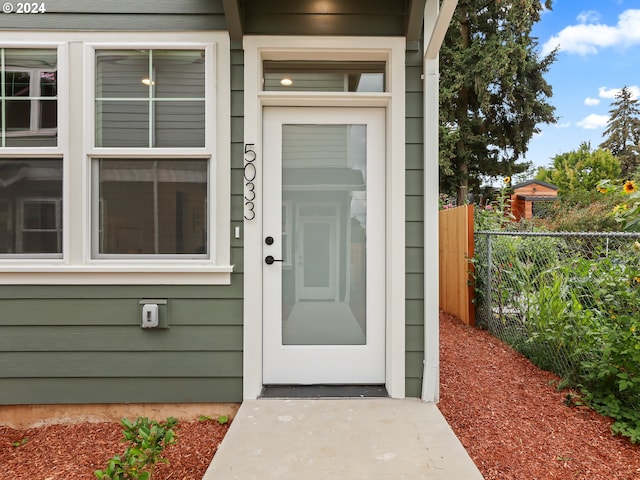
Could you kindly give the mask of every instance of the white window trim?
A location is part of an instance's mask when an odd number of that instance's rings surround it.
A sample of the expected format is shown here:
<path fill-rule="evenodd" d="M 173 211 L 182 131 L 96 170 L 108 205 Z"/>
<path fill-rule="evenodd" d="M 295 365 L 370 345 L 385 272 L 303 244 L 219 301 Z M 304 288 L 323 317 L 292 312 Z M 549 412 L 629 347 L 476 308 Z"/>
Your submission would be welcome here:
<path fill-rule="evenodd" d="M 32 259 L 24 258 L 0 258 L 0 284 L 230 284 L 233 267 L 230 254 L 230 49 L 228 33 L 222 32 L 5 32 L 0 47 L 9 48 L 58 48 L 58 148 L 0 148 L 0 158 L 15 156 L 64 158 L 63 177 L 63 258 Z M 205 147 L 180 150 L 180 154 L 210 159 L 209 176 L 209 259 L 93 259 L 91 249 L 91 157 L 128 157 L 145 155 L 159 157 L 175 155 L 176 149 L 137 149 L 93 148 L 93 102 L 94 77 L 93 48 L 166 48 L 181 49 L 198 48 L 207 50 L 206 94 L 208 98 L 206 116 L 208 123 Z M 83 100 L 71 102 L 72 95 Z"/>
<path fill-rule="evenodd" d="M 383 106 L 387 110 L 386 214 L 386 386 L 391 398 L 404 398 L 405 394 L 405 81 L 405 39 L 401 37 L 350 37 L 244 36 L 244 143 L 254 144 L 258 160 L 262 158 L 262 110 L 264 106 Z M 387 64 L 387 90 L 383 93 L 284 92 L 266 92 L 262 90 L 262 65 L 264 60 L 384 60 Z M 262 387 L 263 338 L 262 271 L 263 266 L 262 251 L 262 190 L 258 179 L 255 186 L 256 202 L 254 220 L 244 222 L 244 291 L 253 293 L 244 297 L 243 398 L 248 399 L 258 398 Z"/>

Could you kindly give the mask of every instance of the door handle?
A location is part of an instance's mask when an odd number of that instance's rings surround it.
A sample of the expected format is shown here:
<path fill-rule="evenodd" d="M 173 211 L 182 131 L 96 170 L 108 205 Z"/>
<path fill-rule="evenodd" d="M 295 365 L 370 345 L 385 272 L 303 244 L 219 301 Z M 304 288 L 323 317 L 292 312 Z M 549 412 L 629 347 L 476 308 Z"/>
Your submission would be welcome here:
<path fill-rule="evenodd" d="M 281 259 L 275 259 L 273 256 L 269 255 L 265 257 L 265 263 L 269 265 L 271 265 L 275 262 L 283 262 L 283 260 Z"/>

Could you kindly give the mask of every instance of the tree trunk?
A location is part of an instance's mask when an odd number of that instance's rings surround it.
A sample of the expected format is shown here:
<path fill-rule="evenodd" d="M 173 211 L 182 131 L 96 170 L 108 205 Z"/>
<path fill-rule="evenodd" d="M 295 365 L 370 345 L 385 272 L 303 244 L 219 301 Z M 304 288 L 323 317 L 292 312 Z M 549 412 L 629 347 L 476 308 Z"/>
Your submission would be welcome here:
<path fill-rule="evenodd" d="M 467 204 L 468 198 L 468 167 L 466 163 L 462 162 L 458 165 L 459 181 L 457 191 L 457 204 L 458 206 Z"/>
<path fill-rule="evenodd" d="M 468 169 L 467 148 L 465 140 L 461 139 L 457 142 L 456 149 L 456 178 L 458 179 L 457 194 L 457 205 L 460 206 L 467 203 L 468 187 Z M 469 92 L 468 87 L 462 86 L 459 92 L 459 96 L 456 115 L 459 121 L 459 125 L 463 125 L 462 119 L 467 117 L 467 110 L 469 102 Z M 460 23 L 461 46 L 463 50 L 469 48 L 471 42 L 470 37 L 470 27 L 468 18 Z M 463 18 L 467 18 L 466 11 L 463 14 Z"/>

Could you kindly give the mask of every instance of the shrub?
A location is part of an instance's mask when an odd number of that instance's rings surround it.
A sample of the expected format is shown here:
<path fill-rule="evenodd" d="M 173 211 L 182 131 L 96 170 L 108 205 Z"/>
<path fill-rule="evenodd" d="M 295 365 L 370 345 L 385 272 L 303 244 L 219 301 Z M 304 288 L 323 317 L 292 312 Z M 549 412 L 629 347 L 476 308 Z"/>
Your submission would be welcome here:
<path fill-rule="evenodd" d="M 162 455 L 165 447 L 176 442 L 173 429 L 179 422 L 171 416 L 164 422 L 159 422 L 143 417 L 139 417 L 133 422 L 125 418 L 120 422 L 125 428 L 123 432 L 124 442 L 129 443 L 122 456 L 115 456 L 109 461 L 105 470 L 96 470 L 94 474 L 98 480 L 151 480 L 155 465 L 160 462 L 169 463 Z"/>

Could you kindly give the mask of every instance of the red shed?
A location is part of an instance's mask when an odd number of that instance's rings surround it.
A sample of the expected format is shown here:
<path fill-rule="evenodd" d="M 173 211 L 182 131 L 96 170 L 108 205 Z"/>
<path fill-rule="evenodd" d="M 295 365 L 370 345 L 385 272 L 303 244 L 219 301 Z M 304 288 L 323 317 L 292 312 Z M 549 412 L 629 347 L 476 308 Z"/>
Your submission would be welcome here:
<path fill-rule="evenodd" d="M 523 219 L 530 219 L 538 215 L 534 215 L 535 206 L 536 202 L 551 202 L 556 200 L 558 187 L 552 184 L 538 180 L 529 180 L 513 186 L 513 193 L 511 197 L 511 209 L 516 221 Z"/>

